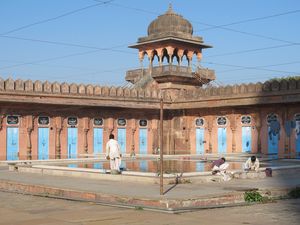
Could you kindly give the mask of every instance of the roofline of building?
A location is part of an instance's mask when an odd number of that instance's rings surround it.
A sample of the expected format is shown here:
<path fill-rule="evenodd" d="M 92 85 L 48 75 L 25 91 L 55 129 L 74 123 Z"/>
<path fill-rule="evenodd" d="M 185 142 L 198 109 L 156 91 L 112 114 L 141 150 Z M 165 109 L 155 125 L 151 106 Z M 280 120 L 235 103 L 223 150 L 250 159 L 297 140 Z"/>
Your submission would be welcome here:
<path fill-rule="evenodd" d="M 141 42 L 139 42 L 135 44 L 128 46 L 130 48 L 139 48 L 141 46 L 145 45 L 154 44 L 158 42 L 167 41 L 175 41 L 184 42 L 188 44 L 196 45 L 197 47 L 206 48 L 212 48 L 213 46 L 205 44 L 206 43 L 191 40 L 189 39 L 180 38 L 172 36 L 168 36 L 168 37 L 159 38 Z"/>

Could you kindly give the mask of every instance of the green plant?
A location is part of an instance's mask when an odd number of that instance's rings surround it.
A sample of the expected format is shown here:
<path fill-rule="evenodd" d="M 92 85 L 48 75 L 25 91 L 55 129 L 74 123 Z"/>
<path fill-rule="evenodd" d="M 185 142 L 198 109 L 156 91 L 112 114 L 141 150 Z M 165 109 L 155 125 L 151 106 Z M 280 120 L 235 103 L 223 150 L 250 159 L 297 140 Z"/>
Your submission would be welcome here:
<path fill-rule="evenodd" d="M 139 206 L 137 206 L 136 205 L 135 210 L 143 210 L 143 207 Z"/>
<path fill-rule="evenodd" d="M 292 189 L 289 193 L 288 195 L 292 198 L 300 198 L 300 187 L 295 187 L 297 188 Z"/>
<path fill-rule="evenodd" d="M 244 194 L 244 198 L 246 202 L 261 202 L 265 201 L 265 197 L 264 199 L 263 197 L 259 192 L 255 191 L 246 191 Z"/>

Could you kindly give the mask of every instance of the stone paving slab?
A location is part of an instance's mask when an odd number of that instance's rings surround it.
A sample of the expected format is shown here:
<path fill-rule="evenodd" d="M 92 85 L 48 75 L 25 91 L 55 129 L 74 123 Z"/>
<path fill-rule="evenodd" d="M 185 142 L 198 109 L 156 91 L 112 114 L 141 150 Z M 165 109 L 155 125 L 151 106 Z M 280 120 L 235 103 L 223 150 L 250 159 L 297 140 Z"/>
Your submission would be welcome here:
<path fill-rule="evenodd" d="M 127 207 L 139 207 L 173 212 L 183 210 L 189 210 L 197 208 L 207 208 L 225 206 L 240 204 L 244 204 L 244 194 L 245 190 L 257 189 L 268 196 L 276 197 L 285 196 L 293 188 L 300 186 L 300 173 L 295 173 L 278 175 L 275 177 L 263 179 L 253 179 L 233 180 L 228 182 L 197 184 L 192 183 L 186 184 L 169 185 L 164 187 L 165 191 L 169 190 L 164 196 L 159 195 L 159 184 L 145 184 L 129 182 L 108 181 L 96 180 L 82 178 L 60 177 L 47 175 L 20 173 L 2 169 L 0 172 L 0 190 L 36 195 L 76 200 L 96 202 L 103 204 L 115 205 Z M 118 177 L 123 175 L 114 175 Z"/>

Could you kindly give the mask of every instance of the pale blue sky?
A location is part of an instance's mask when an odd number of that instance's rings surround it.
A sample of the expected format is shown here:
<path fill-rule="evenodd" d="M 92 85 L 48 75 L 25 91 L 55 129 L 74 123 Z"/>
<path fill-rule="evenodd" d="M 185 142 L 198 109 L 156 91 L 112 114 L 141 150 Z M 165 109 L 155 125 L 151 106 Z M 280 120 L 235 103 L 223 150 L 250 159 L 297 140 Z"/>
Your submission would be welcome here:
<path fill-rule="evenodd" d="M 192 22 L 195 36 L 203 36 L 205 43 L 215 46 L 214 48 L 204 50 L 202 66 L 216 70 L 217 83 L 222 84 L 257 82 L 276 77 L 300 75 L 300 0 L 212 0 L 208 1 L 198 0 L 113 0 L 105 4 L 92 0 L 0 0 L 0 77 L 4 78 L 42 80 L 76 83 L 108 85 L 120 86 L 126 83 L 124 78 L 127 70 L 139 67 L 137 50 L 126 47 L 136 42 L 138 37 L 146 36 L 147 28 L 151 21 L 167 10 L 169 2 L 173 4 L 173 10 Z"/>

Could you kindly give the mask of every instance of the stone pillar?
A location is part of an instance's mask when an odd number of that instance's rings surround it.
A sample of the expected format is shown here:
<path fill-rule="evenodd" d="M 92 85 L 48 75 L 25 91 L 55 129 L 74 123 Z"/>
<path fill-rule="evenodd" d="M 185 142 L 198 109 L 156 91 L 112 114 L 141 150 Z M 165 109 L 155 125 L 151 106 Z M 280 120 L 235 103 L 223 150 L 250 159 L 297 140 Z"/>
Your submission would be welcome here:
<path fill-rule="evenodd" d="M 88 137 L 87 137 L 89 129 L 88 128 L 84 128 L 84 150 L 85 154 L 88 154 Z"/>
<path fill-rule="evenodd" d="M 157 153 L 158 143 L 159 140 L 157 139 L 159 138 L 158 135 L 158 129 L 152 129 L 152 151 L 155 155 Z"/>
<path fill-rule="evenodd" d="M 135 150 L 135 140 L 134 136 L 135 134 L 136 128 L 132 128 L 134 129 L 131 129 L 131 141 L 132 145 L 131 143 L 131 149 L 130 156 L 133 157 L 136 155 Z"/>
<path fill-rule="evenodd" d="M 0 132 L 2 130 L 3 124 L 3 120 L 5 116 L 3 114 L 1 115 L 0 116 Z"/>
<path fill-rule="evenodd" d="M 172 66 L 172 54 L 169 54 L 169 66 Z"/>
<path fill-rule="evenodd" d="M 187 55 L 188 61 L 188 66 L 191 73 L 192 70 L 192 63 L 193 51 L 188 51 Z"/>
<path fill-rule="evenodd" d="M 233 153 L 236 152 L 236 116 L 233 114 L 229 116 L 230 123 L 230 127 L 232 131 L 232 151 Z"/>
<path fill-rule="evenodd" d="M 261 153 L 261 117 L 260 112 L 258 112 L 254 115 L 255 121 L 255 123 L 257 131 L 257 152 L 260 153 Z"/>
<path fill-rule="evenodd" d="M 143 69 L 143 65 L 144 53 L 143 51 L 139 51 L 139 60 L 141 68 L 142 69 Z"/>
<path fill-rule="evenodd" d="M 85 154 L 88 154 L 88 136 L 89 126 L 90 120 L 87 116 L 85 119 L 84 117 L 84 150 Z"/>
<path fill-rule="evenodd" d="M 27 129 L 27 160 L 31 160 L 32 158 L 32 148 L 31 139 L 31 135 L 32 129 L 28 128 Z"/>
<path fill-rule="evenodd" d="M 61 142 L 60 135 L 62 130 L 62 126 L 63 118 L 59 117 L 57 117 L 56 120 L 56 127 L 55 142 L 56 140 L 55 147 L 55 159 L 60 159 L 61 157 Z"/>
<path fill-rule="evenodd" d="M 209 146 L 208 153 L 212 153 L 212 136 L 213 122 L 213 118 L 209 118 L 207 122 L 207 127 L 209 134 Z"/>
<path fill-rule="evenodd" d="M 153 55 L 153 51 L 152 50 L 148 50 L 147 53 L 149 61 L 149 73 L 151 76 L 152 72 L 152 67 Z"/>
<path fill-rule="evenodd" d="M 174 52 L 174 48 L 169 46 L 170 47 L 165 48 L 167 49 L 167 53 L 169 57 L 169 65 L 172 65 L 172 56 Z"/>
<path fill-rule="evenodd" d="M 181 66 L 181 64 L 183 56 L 184 50 L 180 49 L 177 51 L 178 59 L 178 66 Z"/>
<path fill-rule="evenodd" d="M 55 159 L 60 159 L 61 157 L 61 143 L 60 136 L 62 129 L 63 128 L 56 128 L 56 138 L 55 153 Z"/>
<path fill-rule="evenodd" d="M 31 116 L 27 116 L 27 147 L 26 156 L 27 160 L 31 160 L 32 158 L 32 149 L 31 134 L 33 130 L 34 117 L 30 115 Z"/>
<path fill-rule="evenodd" d="M 200 67 L 200 62 L 202 58 L 202 54 L 203 53 L 199 52 L 197 54 L 197 66 Z"/>
<path fill-rule="evenodd" d="M 284 146 L 284 153 L 288 153 L 292 152 L 290 150 L 290 136 L 289 138 L 287 134 L 285 131 Z M 285 107 L 285 110 L 282 116 L 283 129 L 284 127 L 285 129 L 285 122 L 288 121 L 289 114 L 288 111 L 288 107 Z"/>
<path fill-rule="evenodd" d="M 136 155 L 135 150 L 135 137 L 134 137 L 136 129 L 137 129 L 136 122 L 136 120 L 135 119 L 131 119 L 131 143 L 130 156 L 132 156 L 132 157 Z"/>
<path fill-rule="evenodd" d="M 158 48 L 156 49 L 159 63 L 159 66 L 162 66 L 163 50 L 162 48 Z"/>

